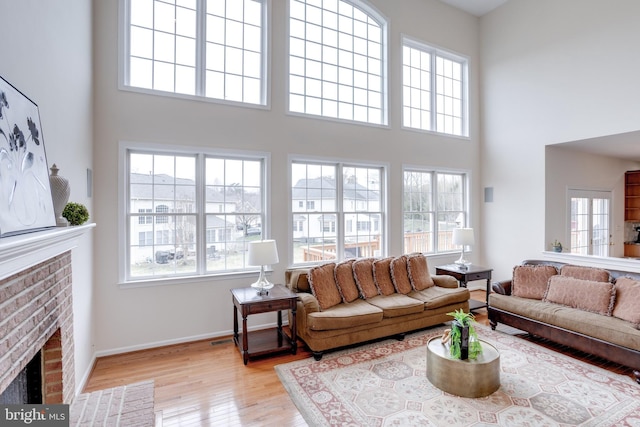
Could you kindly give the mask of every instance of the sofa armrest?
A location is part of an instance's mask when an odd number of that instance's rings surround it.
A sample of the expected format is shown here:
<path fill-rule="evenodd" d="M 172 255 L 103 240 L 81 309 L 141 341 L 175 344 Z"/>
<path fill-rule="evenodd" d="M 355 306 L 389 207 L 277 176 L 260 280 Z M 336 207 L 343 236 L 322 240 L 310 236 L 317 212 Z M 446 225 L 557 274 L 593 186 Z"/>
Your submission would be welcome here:
<path fill-rule="evenodd" d="M 511 279 L 500 281 L 492 283 L 492 288 L 493 292 L 503 295 L 511 295 L 511 291 L 512 283 Z"/>
<path fill-rule="evenodd" d="M 445 288 L 457 288 L 459 285 L 458 280 L 452 276 L 446 275 L 433 275 L 431 276 L 436 286 L 442 287 Z"/>
<path fill-rule="evenodd" d="M 305 315 L 314 312 L 320 312 L 320 307 L 318 301 L 313 294 L 302 292 L 297 293 L 298 299 L 298 307 L 303 309 Z"/>

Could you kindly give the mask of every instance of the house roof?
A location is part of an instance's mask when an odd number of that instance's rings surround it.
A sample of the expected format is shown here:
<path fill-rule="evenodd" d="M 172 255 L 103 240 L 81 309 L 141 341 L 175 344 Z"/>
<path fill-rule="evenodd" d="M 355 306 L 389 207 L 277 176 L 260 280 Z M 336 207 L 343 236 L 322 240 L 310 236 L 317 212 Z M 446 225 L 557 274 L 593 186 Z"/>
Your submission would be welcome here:
<path fill-rule="evenodd" d="M 153 175 L 147 174 L 131 173 L 130 199 L 152 200 L 165 200 L 169 201 L 176 200 L 194 200 L 195 184 L 193 180 L 175 177 L 165 174 L 159 174 Z M 237 196 L 227 194 L 226 199 L 223 194 L 211 187 L 206 187 L 206 197 L 208 203 L 230 203 L 235 204 L 238 200 Z"/>
<path fill-rule="evenodd" d="M 301 179 L 297 181 L 292 190 L 292 200 L 309 200 L 332 199 L 336 199 L 336 184 L 334 179 L 323 177 L 318 178 L 306 179 Z M 379 192 L 370 190 L 360 184 L 354 183 L 349 183 L 345 185 L 344 194 L 344 199 L 363 200 L 379 200 Z"/>

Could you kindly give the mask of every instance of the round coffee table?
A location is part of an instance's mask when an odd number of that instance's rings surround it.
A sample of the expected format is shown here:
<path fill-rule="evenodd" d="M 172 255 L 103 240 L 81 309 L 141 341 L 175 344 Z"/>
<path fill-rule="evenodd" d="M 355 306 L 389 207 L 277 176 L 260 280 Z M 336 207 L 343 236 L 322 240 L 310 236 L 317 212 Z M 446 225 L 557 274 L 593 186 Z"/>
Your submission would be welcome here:
<path fill-rule="evenodd" d="M 449 347 L 442 344 L 441 337 L 436 337 L 429 340 L 427 346 L 427 377 L 432 384 L 443 391 L 457 396 L 475 398 L 487 396 L 496 391 L 500 386 L 500 365 L 499 354 L 496 348 L 487 342 L 480 340 L 483 351 L 475 360 L 469 359 L 465 360 L 453 359 L 449 357 Z"/>

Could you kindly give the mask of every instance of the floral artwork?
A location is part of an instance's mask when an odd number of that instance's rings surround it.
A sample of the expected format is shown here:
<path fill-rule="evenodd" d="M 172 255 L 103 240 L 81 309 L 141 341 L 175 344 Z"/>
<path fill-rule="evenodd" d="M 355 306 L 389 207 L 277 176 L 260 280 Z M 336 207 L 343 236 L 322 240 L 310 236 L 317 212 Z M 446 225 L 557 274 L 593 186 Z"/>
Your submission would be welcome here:
<path fill-rule="evenodd" d="M 38 107 L 30 100 L 0 76 L 0 237 L 32 231 L 55 226 L 55 217 L 51 195 L 47 162 L 41 128 Z"/>

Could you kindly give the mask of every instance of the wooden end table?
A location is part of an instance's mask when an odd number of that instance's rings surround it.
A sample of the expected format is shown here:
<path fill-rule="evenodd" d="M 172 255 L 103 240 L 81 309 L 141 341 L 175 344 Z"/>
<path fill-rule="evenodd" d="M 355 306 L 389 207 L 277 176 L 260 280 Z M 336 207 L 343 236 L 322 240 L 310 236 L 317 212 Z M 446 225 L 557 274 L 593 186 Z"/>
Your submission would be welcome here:
<path fill-rule="evenodd" d="M 486 298 L 484 303 L 476 300 L 471 299 L 469 300 L 470 310 L 474 310 L 488 306 L 489 295 L 491 291 L 490 285 L 491 279 L 492 269 L 474 265 L 467 265 L 465 269 L 459 264 L 447 264 L 449 265 L 437 266 L 436 269 L 436 275 L 447 275 L 455 277 L 458 280 L 461 287 L 467 287 L 467 282 L 478 280 L 486 280 Z"/>
<path fill-rule="evenodd" d="M 250 287 L 246 288 L 231 289 L 233 303 L 234 327 L 234 341 L 243 356 L 243 361 L 246 366 L 250 357 L 270 354 L 290 350 L 292 354 L 296 354 L 297 350 L 296 331 L 296 309 L 297 295 L 285 286 L 276 284 L 267 295 L 258 295 L 258 289 Z M 270 312 L 277 311 L 277 327 L 275 335 L 273 329 L 269 329 L 247 332 L 247 315 Z M 291 310 L 292 314 L 291 336 L 287 335 L 282 328 L 282 310 Z M 239 333 L 238 310 L 242 316 L 242 333 Z"/>

